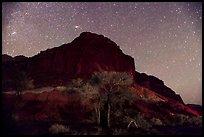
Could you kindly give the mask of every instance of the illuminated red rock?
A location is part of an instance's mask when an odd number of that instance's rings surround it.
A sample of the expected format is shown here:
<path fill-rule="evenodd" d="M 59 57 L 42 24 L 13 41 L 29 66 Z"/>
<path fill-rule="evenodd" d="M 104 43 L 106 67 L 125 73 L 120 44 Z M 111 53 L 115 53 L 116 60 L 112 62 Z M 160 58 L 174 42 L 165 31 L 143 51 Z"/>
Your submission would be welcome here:
<path fill-rule="evenodd" d="M 135 70 L 134 62 L 133 58 L 129 56 L 124 54 L 117 45 L 117 44 L 112 41 L 104 36 L 91 33 L 87 32 L 84 32 L 70 43 L 62 45 L 62 46 L 47 50 L 42 52 L 37 55 L 30 58 L 28 64 L 25 66 L 34 79 L 38 79 L 36 81 L 37 84 L 47 83 L 53 82 L 54 83 L 58 83 L 62 82 L 63 83 L 68 80 L 74 77 L 81 76 L 86 76 L 91 74 L 96 71 L 116 71 L 127 72 L 133 74 Z M 41 81 L 39 83 L 37 81 Z"/>
<path fill-rule="evenodd" d="M 34 120 L 38 121 L 61 120 L 71 120 L 70 117 L 73 117 L 73 119 L 80 118 L 84 117 L 87 112 L 94 111 L 92 104 L 82 105 L 80 97 L 76 94 L 65 94 L 65 92 L 55 89 L 54 90 L 38 93 L 27 92 L 21 95 L 21 100 L 17 99 L 15 94 L 3 93 L 3 113 L 7 113 L 14 109 L 15 104 L 18 106 L 15 115 L 20 120 Z M 167 116 L 171 116 L 175 114 L 183 114 L 196 116 L 200 116 L 198 112 L 190 108 L 186 105 L 181 103 L 170 101 L 164 97 L 157 94 L 148 89 L 142 89 L 150 96 L 149 98 L 152 103 L 149 103 L 142 99 L 138 99 L 134 102 L 132 107 L 138 111 L 142 113 L 148 118 L 154 117 L 163 118 Z M 144 96 L 139 85 L 136 87 L 131 87 L 131 90 L 135 92 L 139 95 Z"/>
<path fill-rule="evenodd" d="M 96 71 L 100 72 L 105 71 L 109 71 L 126 72 L 133 75 L 136 83 L 143 87 L 147 88 L 153 92 L 166 98 L 171 101 L 175 101 L 183 104 L 182 98 L 169 88 L 165 86 L 163 81 L 153 76 L 149 76 L 143 73 L 140 73 L 135 70 L 134 58 L 124 54 L 117 44 L 102 35 L 100 35 L 88 32 L 82 32 L 80 36 L 74 39 L 71 43 L 65 44 L 61 46 L 50 49 L 45 50 L 34 56 L 29 58 L 22 56 L 15 57 L 10 61 L 3 61 L 3 67 L 2 65 L 3 73 L 3 80 L 4 84 L 3 89 L 5 91 L 12 88 L 12 84 L 6 83 L 10 80 L 12 75 L 14 74 L 16 70 L 26 71 L 34 81 L 35 87 L 54 86 L 65 85 L 72 79 L 78 77 L 84 78 L 89 77 L 92 73 Z M 11 58 L 4 55 L 4 58 L 7 58 L 7 60 L 11 60 Z"/>

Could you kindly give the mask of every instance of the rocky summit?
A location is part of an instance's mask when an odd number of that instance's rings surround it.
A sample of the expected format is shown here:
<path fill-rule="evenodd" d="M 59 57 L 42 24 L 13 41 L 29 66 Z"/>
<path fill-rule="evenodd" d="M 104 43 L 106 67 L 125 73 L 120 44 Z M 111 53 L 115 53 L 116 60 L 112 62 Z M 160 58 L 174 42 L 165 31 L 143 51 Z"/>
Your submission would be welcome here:
<path fill-rule="evenodd" d="M 65 44 L 55 48 L 49 49 L 42 51 L 38 54 L 32 57 L 17 56 L 13 58 L 7 55 L 2 55 L 3 85 L 3 91 L 5 92 L 13 90 L 14 85 L 10 84 L 9 83 L 16 71 L 25 71 L 34 82 L 35 88 L 65 86 L 71 80 L 75 78 L 87 78 L 95 72 L 111 71 L 120 72 L 126 72 L 134 77 L 134 82 L 132 90 L 136 92 L 142 96 L 142 94 L 147 93 L 146 97 L 151 95 L 153 100 L 158 98 L 163 101 L 163 107 L 160 106 L 160 108 L 164 108 L 162 111 L 167 107 L 172 109 L 175 113 L 177 109 L 178 110 L 189 114 L 196 115 L 200 115 L 196 112 L 185 105 L 181 97 L 168 87 L 164 85 L 164 82 L 158 78 L 148 75 L 144 73 L 140 73 L 135 70 L 134 60 L 131 56 L 124 54 L 117 44 L 106 37 L 94 33 L 88 32 L 82 32 L 80 36 L 76 38 L 70 43 Z M 148 114 L 152 108 L 157 108 L 156 106 L 153 107 L 149 106 L 149 108 L 146 106 L 149 110 Z M 137 107 L 142 107 L 142 103 L 140 102 L 141 105 Z M 176 102 L 177 106 L 175 107 Z M 157 110 L 153 110 L 156 112 Z"/>
<path fill-rule="evenodd" d="M 147 74 L 137 72 L 135 69 L 134 59 L 131 56 L 124 54 L 117 44 L 106 37 L 94 33 L 88 32 L 82 32 L 80 36 L 76 38 L 70 43 L 66 44 L 50 49 L 43 51 L 38 54 L 34 56 L 29 58 L 22 56 L 18 56 L 13 58 L 7 55 L 2 55 L 3 63 L 3 81 L 8 81 L 13 74 L 17 70 L 21 70 L 27 72 L 34 81 L 36 87 L 64 85 L 71 79 L 78 77 L 86 77 L 94 72 L 111 71 L 122 72 L 126 72 L 133 75 L 136 83 L 171 99 L 183 102 L 180 96 L 175 94 L 176 93 L 164 85 L 164 82 L 155 77 L 146 75 Z"/>
<path fill-rule="evenodd" d="M 19 69 L 25 71 L 30 74 L 30 75 L 34 80 L 36 86 L 54 85 L 52 84 L 58 85 L 65 84 L 67 80 L 77 77 L 81 77 L 90 75 L 94 72 L 109 71 L 125 72 L 133 74 L 135 70 L 134 62 L 133 58 L 129 56 L 124 54 L 117 44 L 107 38 L 103 36 L 88 32 L 83 32 L 80 36 L 75 39 L 70 43 L 57 47 L 43 51 L 36 55 L 30 58 L 25 59 L 20 62 L 14 59 L 13 61 L 4 63 L 5 69 L 9 67 L 11 70 L 5 71 L 5 78 L 8 78 L 6 73 L 11 73 L 13 66 L 15 65 L 15 69 Z"/>

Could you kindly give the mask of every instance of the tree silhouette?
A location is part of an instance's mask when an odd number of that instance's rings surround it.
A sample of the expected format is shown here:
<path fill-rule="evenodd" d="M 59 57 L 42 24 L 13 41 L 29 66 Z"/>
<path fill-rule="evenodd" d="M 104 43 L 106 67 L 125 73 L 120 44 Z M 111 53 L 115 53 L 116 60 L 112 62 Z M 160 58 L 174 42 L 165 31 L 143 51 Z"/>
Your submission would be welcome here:
<path fill-rule="evenodd" d="M 12 80 L 14 85 L 14 89 L 16 90 L 16 94 L 19 96 L 23 90 L 30 89 L 32 89 L 34 87 L 33 80 L 29 78 L 27 74 L 25 73 L 27 72 L 21 71 L 16 71 L 13 76 Z"/>
<path fill-rule="evenodd" d="M 98 72 L 93 74 L 90 83 L 94 86 L 99 87 L 99 92 L 101 108 L 103 108 L 103 112 L 106 113 L 105 120 L 104 122 L 105 126 L 110 127 L 110 115 L 111 109 L 117 106 L 121 107 L 126 103 L 124 102 L 130 103 L 134 100 L 132 98 L 134 97 L 133 93 L 129 92 L 128 87 L 131 83 L 132 85 L 133 80 L 132 76 L 124 72 L 106 72 L 98 73 Z"/>
<path fill-rule="evenodd" d="M 127 73 L 121 72 L 97 72 L 92 75 L 90 79 L 86 82 L 81 79 L 72 80 L 71 85 L 67 88 L 66 92 L 70 93 L 74 93 L 78 92 L 81 96 L 83 102 L 87 102 L 91 103 L 94 107 L 95 112 L 98 126 L 102 125 L 106 127 L 110 127 L 110 115 L 111 109 L 117 106 L 118 107 L 124 107 L 126 103 L 127 104 L 133 102 L 134 97 L 133 93 L 129 91 L 128 87 L 131 83 L 132 85 L 133 80 L 132 76 L 128 75 Z"/>

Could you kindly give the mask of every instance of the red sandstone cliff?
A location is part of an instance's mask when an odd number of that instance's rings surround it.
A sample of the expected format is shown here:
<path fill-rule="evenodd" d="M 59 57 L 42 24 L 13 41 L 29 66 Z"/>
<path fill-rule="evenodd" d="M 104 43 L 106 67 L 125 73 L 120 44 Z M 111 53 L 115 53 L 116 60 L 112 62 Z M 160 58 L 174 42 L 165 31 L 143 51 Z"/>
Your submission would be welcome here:
<path fill-rule="evenodd" d="M 179 102 L 184 103 L 183 102 L 180 96 L 175 94 L 175 92 L 169 88 L 165 86 L 163 81 L 153 76 L 149 76 L 143 73 L 139 73 L 135 71 L 135 66 L 133 58 L 129 56 L 124 54 L 117 44 L 102 35 L 98 35 L 93 33 L 87 32 L 82 32 L 80 36 L 75 39 L 70 43 L 57 47 L 43 51 L 33 57 L 27 58 L 23 56 L 19 56 L 12 59 L 12 58 L 4 55 L 3 68 L 3 81 L 5 82 L 10 80 L 12 75 L 17 70 L 26 71 L 34 81 L 35 87 L 52 86 L 65 85 L 70 79 L 78 77 L 82 77 L 86 78 L 91 74 L 96 71 L 111 71 L 126 72 L 133 75 L 136 83 L 153 91 L 172 100 L 175 100 Z M 8 85 L 2 88 L 6 90 L 11 86 L 7 84 Z"/>
<path fill-rule="evenodd" d="M 146 74 L 135 71 L 134 58 L 124 54 L 117 44 L 106 37 L 88 32 L 84 32 L 70 43 L 41 52 L 34 56 L 29 58 L 22 56 L 18 56 L 13 58 L 3 54 L 2 69 L 3 73 L 3 90 L 6 91 L 11 90 L 13 85 L 9 83 L 14 73 L 19 70 L 24 71 L 34 80 L 35 87 L 54 86 L 65 85 L 71 79 L 78 77 L 86 78 L 96 71 L 111 71 L 126 72 L 133 75 L 135 83 L 133 85 L 130 89 L 144 99 L 135 101 L 134 108 L 150 117 L 153 116 L 162 117 L 167 115 L 170 116 L 175 113 L 199 116 L 200 115 L 196 110 L 192 109 L 183 103 L 182 98 L 169 88 L 165 86 L 163 81 L 153 76 L 149 76 Z M 88 110 L 80 105 L 80 99 L 76 96 L 65 96 L 62 92 L 55 89 L 51 92 L 33 93 L 26 93 L 22 95 L 22 99 L 18 104 L 20 105 L 17 114 L 21 120 L 45 120 L 49 119 L 56 120 L 63 120 L 70 114 L 74 116 L 79 114 L 83 111 L 91 111 L 91 106 Z M 9 112 L 15 104 L 16 98 L 14 94 L 9 94 L 5 93 L 3 96 L 3 101 L 4 105 L 3 108 L 5 112 Z M 155 103 L 146 103 L 145 98 L 153 102 Z M 76 108 L 72 108 L 73 105 Z"/>

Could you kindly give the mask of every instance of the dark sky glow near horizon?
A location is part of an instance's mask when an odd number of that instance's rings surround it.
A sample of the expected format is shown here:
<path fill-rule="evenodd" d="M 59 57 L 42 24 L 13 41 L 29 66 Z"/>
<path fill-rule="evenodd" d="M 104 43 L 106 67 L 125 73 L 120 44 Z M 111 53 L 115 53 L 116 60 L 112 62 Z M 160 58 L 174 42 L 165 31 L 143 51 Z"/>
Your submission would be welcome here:
<path fill-rule="evenodd" d="M 169 2 L 149 2 L 102 2 L 90 3 L 80 2 L 62 3 L 58 2 L 54 3 L 48 2 L 23 2 L 19 3 L 15 2 L 9 3 L 2 3 L 2 53 L 13 56 L 22 55 L 29 57 L 35 55 L 41 51 L 62 45 L 64 43 L 69 43 L 75 38 L 79 36 L 81 32 L 88 31 L 103 35 L 109 38 L 119 45 L 123 52 L 133 57 L 135 61 L 135 67 L 137 71 L 146 73 L 157 77 L 164 81 L 164 83 L 178 94 L 180 94 L 185 103 L 191 103 L 202 104 L 202 29 L 202 3 Z"/>

